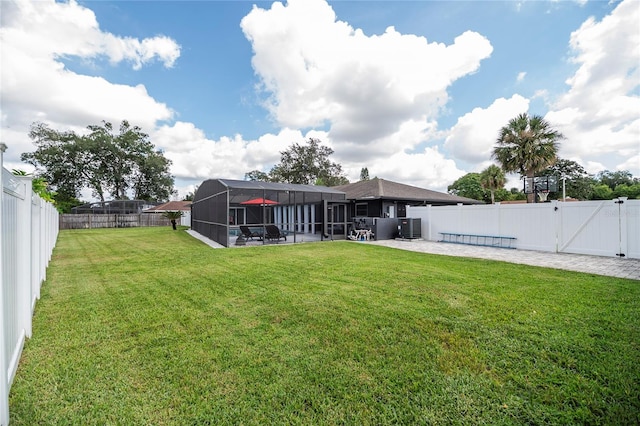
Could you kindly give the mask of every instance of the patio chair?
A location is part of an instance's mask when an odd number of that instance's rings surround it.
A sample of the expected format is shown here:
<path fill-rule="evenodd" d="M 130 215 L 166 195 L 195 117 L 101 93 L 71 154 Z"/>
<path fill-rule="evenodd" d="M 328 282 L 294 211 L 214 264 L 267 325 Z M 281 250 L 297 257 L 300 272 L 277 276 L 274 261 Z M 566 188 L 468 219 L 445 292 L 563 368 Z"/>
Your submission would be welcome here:
<path fill-rule="evenodd" d="M 265 239 L 270 240 L 274 240 L 278 241 L 282 238 L 286 241 L 287 237 L 285 232 L 280 230 L 277 226 L 273 225 L 266 225 L 265 231 L 266 231 Z"/>
<path fill-rule="evenodd" d="M 249 240 L 250 239 L 257 238 L 261 239 L 262 235 L 261 233 L 252 231 L 251 230 L 248 226 L 239 226 L 240 230 L 245 238 L 245 239 Z"/>

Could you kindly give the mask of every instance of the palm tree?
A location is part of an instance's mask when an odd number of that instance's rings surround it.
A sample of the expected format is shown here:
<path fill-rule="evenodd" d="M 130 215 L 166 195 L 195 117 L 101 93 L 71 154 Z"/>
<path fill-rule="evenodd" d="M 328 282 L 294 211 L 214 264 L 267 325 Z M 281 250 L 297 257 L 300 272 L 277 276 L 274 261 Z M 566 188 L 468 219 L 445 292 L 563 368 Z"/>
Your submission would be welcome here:
<path fill-rule="evenodd" d="M 489 190 L 491 194 L 491 203 L 494 204 L 495 202 L 495 191 L 504 187 L 506 180 L 504 172 L 501 168 L 495 165 L 492 165 L 480 173 L 480 182 L 483 188 Z"/>
<path fill-rule="evenodd" d="M 525 112 L 510 120 L 508 124 L 501 128 L 492 155 L 501 165 L 506 172 L 517 172 L 528 178 L 533 178 L 537 172 L 541 171 L 555 163 L 559 146 L 559 140 L 565 138 L 562 134 L 551 128 L 550 124 L 541 117 L 536 115 L 530 117 Z M 528 194 L 528 203 L 535 201 L 535 194 Z"/>
<path fill-rule="evenodd" d="M 182 217 L 183 213 L 180 211 L 167 211 L 163 213 L 164 217 L 168 218 L 171 222 L 173 229 L 173 230 L 177 230 L 177 225 L 176 221 Z"/>
<path fill-rule="evenodd" d="M 360 177 L 360 181 L 366 181 L 370 180 L 368 168 L 367 167 L 363 167 L 362 169 L 361 167 Z"/>

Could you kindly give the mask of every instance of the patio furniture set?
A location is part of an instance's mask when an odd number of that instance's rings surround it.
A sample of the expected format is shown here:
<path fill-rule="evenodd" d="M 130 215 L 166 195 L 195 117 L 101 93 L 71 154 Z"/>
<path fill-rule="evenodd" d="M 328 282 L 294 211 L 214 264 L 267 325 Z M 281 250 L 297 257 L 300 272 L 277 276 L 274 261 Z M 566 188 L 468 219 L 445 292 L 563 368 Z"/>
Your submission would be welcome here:
<path fill-rule="evenodd" d="M 371 230 L 367 229 L 355 229 L 349 234 L 348 238 L 355 241 L 368 241 L 372 239 L 373 239 L 374 234 Z"/>
<path fill-rule="evenodd" d="M 266 225 L 264 228 L 264 231 L 262 227 L 251 227 L 244 225 L 239 227 L 242 234 L 246 240 L 270 241 L 274 241 L 279 242 L 280 238 L 281 239 L 287 240 L 288 231 L 281 230 L 275 225 Z"/>

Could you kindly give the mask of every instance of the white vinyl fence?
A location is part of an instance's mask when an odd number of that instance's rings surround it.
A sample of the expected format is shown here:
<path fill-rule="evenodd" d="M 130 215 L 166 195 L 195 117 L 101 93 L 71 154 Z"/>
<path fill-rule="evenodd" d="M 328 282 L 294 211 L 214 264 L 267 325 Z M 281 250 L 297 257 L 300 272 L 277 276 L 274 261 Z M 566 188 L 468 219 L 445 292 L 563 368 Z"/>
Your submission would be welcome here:
<path fill-rule="evenodd" d="M 623 197 L 615 200 L 568 202 L 551 201 L 547 203 L 439 206 L 407 207 L 407 218 L 421 218 L 422 237 L 427 240 L 436 241 L 442 240 L 442 233 L 451 233 L 511 237 L 516 237 L 515 247 L 520 249 L 595 255 L 613 257 L 640 258 L 640 200 L 629 200 Z"/>
<path fill-rule="evenodd" d="M 31 178 L 13 175 L 2 166 L 2 154 L 7 147 L 0 142 L 0 187 L 2 191 L 0 198 L 0 425 L 9 425 L 9 391 L 15 375 L 25 339 L 32 336 L 32 318 L 36 301 L 40 295 L 40 287 L 45 278 L 45 273 L 58 233 L 58 212 L 51 203 L 44 202 L 40 197 L 33 193 Z"/>

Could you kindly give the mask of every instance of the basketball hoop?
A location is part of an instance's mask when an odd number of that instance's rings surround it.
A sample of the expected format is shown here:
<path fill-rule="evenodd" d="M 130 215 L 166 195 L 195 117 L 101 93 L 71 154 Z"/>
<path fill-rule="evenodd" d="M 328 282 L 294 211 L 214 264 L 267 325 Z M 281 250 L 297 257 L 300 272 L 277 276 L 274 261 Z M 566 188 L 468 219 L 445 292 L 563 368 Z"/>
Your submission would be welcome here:
<path fill-rule="evenodd" d="M 549 191 L 540 191 L 539 190 L 538 195 L 540 202 L 546 202 L 549 194 Z"/>
<path fill-rule="evenodd" d="M 558 180 L 556 176 L 539 176 L 535 177 L 524 177 L 524 186 L 523 191 L 525 194 L 536 193 L 540 195 L 540 200 L 546 200 L 546 195 L 542 195 L 542 193 L 557 192 L 558 190 Z M 541 197 L 545 197 L 544 199 Z"/>

